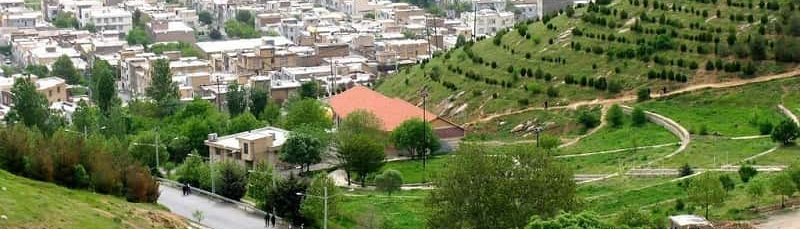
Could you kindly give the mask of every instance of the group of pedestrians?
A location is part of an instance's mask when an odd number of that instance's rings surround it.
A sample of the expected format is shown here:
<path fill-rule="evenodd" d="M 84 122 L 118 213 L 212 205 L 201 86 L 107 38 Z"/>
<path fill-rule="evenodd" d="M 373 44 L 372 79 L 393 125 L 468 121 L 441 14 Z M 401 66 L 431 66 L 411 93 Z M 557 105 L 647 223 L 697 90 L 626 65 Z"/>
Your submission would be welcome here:
<path fill-rule="evenodd" d="M 192 194 L 191 193 L 191 188 L 189 184 L 187 183 L 188 184 L 184 184 L 183 188 L 182 186 L 182 191 L 184 196 Z"/>
<path fill-rule="evenodd" d="M 265 214 L 264 218 L 265 222 L 265 226 L 268 228 L 270 228 L 270 226 L 273 228 L 275 228 L 276 220 L 277 217 L 273 214 Z"/>

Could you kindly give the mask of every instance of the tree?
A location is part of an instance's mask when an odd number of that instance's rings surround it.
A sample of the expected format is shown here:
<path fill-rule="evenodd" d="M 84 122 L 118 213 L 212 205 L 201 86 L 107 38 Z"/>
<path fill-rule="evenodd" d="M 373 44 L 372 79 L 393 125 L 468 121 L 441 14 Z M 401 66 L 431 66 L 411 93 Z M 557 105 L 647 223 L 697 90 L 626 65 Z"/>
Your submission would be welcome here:
<path fill-rule="evenodd" d="M 249 11 L 243 10 L 239 10 L 238 12 L 237 10 L 235 17 L 237 21 L 247 24 L 251 26 L 254 26 L 254 20 L 253 16 Z"/>
<path fill-rule="evenodd" d="M 689 201 L 697 205 L 705 208 L 705 217 L 708 218 L 709 209 L 712 205 L 714 206 L 721 205 L 725 200 L 726 196 L 726 192 L 722 184 L 717 177 L 713 177 L 710 173 L 706 173 L 697 177 L 692 180 L 688 190 Z"/>
<path fill-rule="evenodd" d="M 86 30 L 92 33 L 96 33 L 97 31 L 97 30 L 96 26 L 92 23 L 86 23 L 88 24 L 84 25 L 82 29 Z"/>
<path fill-rule="evenodd" d="M 607 115 L 606 120 L 612 127 L 621 127 L 624 123 L 624 114 L 621 107 L 615 104 L 611 106 L 611 107 L 608 111 Z"/>
<path fill-rule="evenodd" d="M 583 125 L 585 129 L 590 129 L 595 127 L 600 124 L 600 121 L 598 117 L 590 112 L 585 111 L 580 113 L 578 118 L 579 122 Z"/>
<path fill-rule="evenodd" d="M 140 44 L 146 47 L 147 45 L 152 43 L 150 38 L 148 34 L 144 29 L 143 27 L 139 26 L 134 26 L 128 33 L 126 40 L 127 41 L 129 45 L 135 45 Z"/>
<path fill-rule="evenodd" d="M 453 229 L 458 228 L 520 228 L 526 226 L 533 215 L 543 218 L 555 217 L 559 212 L 572 210 L 576 208 L 578 200 L 572 170 L 544 153 L 531 153 L 529 149 L 514 146 L 501 154 L 505 156 L 487 156 L 497 153 L 483 147 L 472 145 L 461 145 L 455 153 L 457 156 L 451 157 L 447 167 L 442 170 L 436 180 L 437 189 L 432 190 L 426 202 L 430 209 L 427 222 L 429 228 Z"/>
<path fill-rule="evenodd" d="M 318 197 L 329 197 L 327 200 L 327 209 L 328 213 L 327 217 L 331 218 L 337 215 L 338 205 L 341 198 L 338 187 L 336 187 L 335 182 L 327 175 L 329 174 L 322 172 L 324 173 L 317 174 L 310 184 L 304 196 L 301 206 L 300 213 L 306 218 L 311 220 L 314 225 L 322 225 L 324 218 L 325 204 L 323 199 L 317 198 Z M 312 196 L 317 196 L 317 197 L 311 197 Z"/>
<path fill-rule="evenodd" d="M 175 173 L 178 178 L 177 180 L 181 183 L 190 185 L 194 187 L 199 187 L 203 189 L 210 190 L 210 169 L 208 163 L 205 163 L 201 157 L 195 156 L 189 156 L 191 157 L 186 157 L 182 164 L 177 168 Z M 196 155 L 199 153 L 195 150 L 192 155 Z"/>
<path fill-rule="evenodd" d="M 345 140 L 357 134 L 365 134 L 371 136 L 380 143 L 383 143 L 386 134 L 383 130 L 383 122 L 374 114 L 367 110 L 360 109 L 349 113 L 339 124 L 337 130 L 337 139 L 341 140 Z"/>
<path fill-rule="evenodd" d="M 684 164 L 684 165 L 679 168 L 679 177 L 683 177 L 688 176 L 694 174 L 694 172 L 690 165 L 687 163 Z"/>
<path fill-rule="evenodd" d="M 751 40 L 750 38 L 749 48 L 751 57 L 755 60 L 763 60 L 767 58 L 767 46 L 766 41 L 764 37 L 758 34 L 754 34 Z"/>
<path fill-rule="evenodd" d="M 104 60 L 96 60 L 93 65 L 92 70 L 92 76 L 94 83 L 95 81 L 94 88 L 93 99 L 95 100 L 97 105 L 104 114 L 108 114 L 111 108 L 117 100 L 116 86 L 115 77 L 110 65 Z"/>
<path fill-rule="evenodd" d="M 78 72 L 74 66 L 69 56 L 65 55 L 62 55 L 53 63 L 52 68 L 51 76 L 54 76 L 62 78 L 69 84 L 75 85 L 80 82 L 80 77 Z"/>
<path fill-rule="evenodd" d="M 568 229 L 610 229 L 617 228 L 612 225 L 605 223 L 599 216 L 594 213 L 588 212 L 583 212 L 579 213 L 564 213 L 552 219 L 544 219 L 534 216 L 524 229 L 562 229 L 560 228 Z"/>
<path fill-rule="evenodd" d="M 289 178 L 280 180 L 277 183 L 277 188 L 269 190 L 266 207 L 267 206 L 269 210 L 275 209 L 278 215 L 289 221 L 292 225 L 298 225 L 304 222 L 304 219 L 300 211 L 302 200 L 302 196 L 297 195 L 297 193 L 305 193 L 308 185 L 293 174 L 290 174 Z"/>
<path fill-rule="evenodd" d="M 235 82 L 227 86 L 228 90 L 225 95 L 228 111 L 232 117 L 234 117 L 240 114 L 246 110 L 247 106 L 245 91 L 242 86 Z"/>
<path fill-rule="evenodd" d="M 212 179 L 215 179 L 216 190 L 219 195 L 238 201 L 243 197 L 247 191 L 247 176 L 245 167 L 232 160 L 225 160 L 215 164 L 215 171 Z"/>
<path fill-rule="evenodd" d="M 213 21 L 213 17 L 209 11 L 205 11 L 204 9 L 204 11 L 200 11 L 198 14 L 198 20 L 204 24 L 206 25 L 210 25 Z"/>
<path fill-rule="evenodd" d="M 262 121 L 263 120 L 272 125 L 276 125 L 279 123 L 280 113 L 281 108 L 274 102 L 270 103 L 269 103 L 259 117 Z"/>
<path fill-rule="evenodd" d="M 340 159 L 342 166 L 346 172 L 349 185 L 350 179 L 350 173 L 352 172 L 356 173 L 362 186 L 365 186 L 365 183 L 367 175 L 374 172 L 379 171 L 382 166 L 385 158 L 384 145 L 379 143 L 376 139 L 366 134 L 356 134 L 340 140 L 337 149 L 337 157 Z"/>
<path fill-rule="evenodd" d="M 255 24 L 249 24 L 235 20 L 229 20 L 225 22 L 225 26 L 224 28 L 227 35 L 244 39 L 261 37 L 261 35 L 253 26 Z"/>
<path fill-rule="evenodd" d="M 65 12 L 61 12 L 56 15 L 56 17 L 53 21 L 53 25 L 58 28 L 73 28 L 77 29 L 80 26 L 78 20 L 70 13 Z"/>
<path fill-rule="evenodd" d="M 631 114 L 632 118 L 632 122 L 634 126 L 642 126 L 646 124 L 647 122 L 647 118 L 645 114 L 644 110 L 638 107 L 635 107 L 632 112 Z"/>
<path fill-rule="evenodd" d="M 47 77 L 50 75 L 49 70 L 47 67 L 43 65 L 39 65 L 31 64 L 32 65 L 27 65 L 24 70 L 25 73 L 35 75 L 41 78 Z"/>
<path fill-rule="evenodd" d="M 739 167 L 738 173 L 742 182 L 747 183 L 752 179 L 752 177 L 756 176 L 758 172 L 756 169 L 749 165 L 743 165 Z"/>
<path fill-rule="evenodd" d="M 260 117 L 262 112 L 263 112 L 269 101 L 269 97 L 266 90 L 259 87 L 251 87 L 250 92 L 250 101 L 251 105 L 250 108 L 250 112 L 257 117 Z"/>
<path fill-rule="evenodd" d="M 316 99 L 320 94 L 321 89 L 319 83 L 315 81 L 311 80 L 313 81 L 306 82 L 301 84 L 300 93 L 299 93 L 301 98 L 312 98 Z"/>
<path fill-rule="evenodd" d="M 781 208 L 785 208 L 785 199 L 792 196 L 797 190 L 795 183 L 792 180 L 789 174 L 785 173 L 781 173 L 778 175 L 773 177 L 770 181 L 770 190 L 773 194 L 781 196 Z"/>
<path fill-rule="evenodd" d="M 784 120 L 774 128 L 771 137 L 773 141 L 783 143 L 781 144 L 787 145 L 791 144 L 800 134 L 800 129 L 793 121 L 786 119 L 788 120 Z"/>
<path fill-rule="evenodd" d="M 382 174 L 375 176 L 375 182 L 378 190 L 387 192 L 391 197 L 392 192 L 400 191 L 403 184 L 403 179 L 402 175 L 399 171 L 391 169 L 387 169 Z"/>
<path fill-rule="evenodd" d="M 293 164 L 297 164 L 305 167 L 308 172 L 311 164 L 319 163 L 322 159 L 322 155 L 326 149 L 321 141 L 308 134 L 304 133 L 293 132 L 284 144 L 280 153 L 280 159 L 285 162 Z"/>
<path fill-rule="evenodd" d="M 649 214 L 638 209 L 633 207 L 627 207 L 616 216 L 615 223 L 616 225 L 625 226 L 632 228 L 658 228 L 658 222 L 654 223 Z"/>
<path fill-rule="evenodd" d="M 159 59 L 152 62 L 151 82 L 150 86 L 146 89 L 147 96 L 154 100 L 161 109 L 162 115 L 167 114 L 172 114 L 179 99 L 179 95 L 177 83 L 172 80 L 172 74 L 169 67 L 169 61 L 165 59 Z"/>
<path fill-rule="evenodd" d="M 222 35 L 220 31 L 216 28 L 212 28 L 209 33 L 209 37 L 213 40 L 218 40 L 222 39 Z"/>
<path fill-rule="evenodd" d="M 765 193 L 766 188 L 764 182 L 760 179 L 755 179 L 751 182 L 749 182 L 745 190 L 749 197 L 751 197 L 754 201 L 758 202 L 758 201 Z"/>
<path fill-rule="evenodd" d="M 255 200 L 258 208 L 268 211 L 270 211 L 273 209 L 268 209 L 266 205 L 269 193 L 275 188 L 274 186 L 278 178 L 274 176 L 274 168 L 270 164 L 264 163 L 259 163 L 254 166 L 253 172 L 248 175 L 248 192 L 247 194 Z"/>
<path fill-rule="evenodd" d="M 391 135 L 394 144 L 397 149 L 404 150 L 413 156 L 419 158 L 436 151 L 441 147 L 438 137 L 433 133 L 433 129 L 429 123 L 418 118 L 412 118 L 414 119 L 409 119 L 403 122 L 397 127 L 393 131 Z"/>
<path fill-rule="evenodd" d="M 539 145 L 542 149 L 549 150 L 547 151 L 557 148 L 560 144 L 560 138 L 547 134 L 543 134 L 539 139 Z"/>
<path fill-rule="evenodd" d="M 259 128 L 263 126 L 263 125 L 254 115 L 249 112 L 245 112 L 237 116 L 230 120 L 228 127 L 227 133 L 232 133 L 230 134 L 244 132 Z"/>
<path fill-rule="evenodd" d="M 727 174 L 719 176 L 719 180 L 723 187 L 726 192 L 726 193 L 733 190 L 735 188 L 735 184 L 734 180 L 728 175 Z"/>
<path fill-rule="evenodd" d="M 286 126 L 289 130 L 305 125 L 311 126 L 322 129 L 326 129 L 332 127 L 332 122 L 327 113 L 327 111 L 319 101 L 315 99 L 308 98 L 292 101 L 288 106 L 288 111 L 286 117 Z"/>
<path fill-rule="evenodd" d="M 44 95 L 39 93 L 35 84 L 32 80 L 25 78 L 18 78 L 12 87 L 11 92 L 14 105 L 6 117 L 6 123 L 10 125 L 19 122 L 28 127 L 36 127 L 48 133 L 55 129 L 55 128 L 50 125 L 51 112 L 48 106 L 48 102 Z"/>

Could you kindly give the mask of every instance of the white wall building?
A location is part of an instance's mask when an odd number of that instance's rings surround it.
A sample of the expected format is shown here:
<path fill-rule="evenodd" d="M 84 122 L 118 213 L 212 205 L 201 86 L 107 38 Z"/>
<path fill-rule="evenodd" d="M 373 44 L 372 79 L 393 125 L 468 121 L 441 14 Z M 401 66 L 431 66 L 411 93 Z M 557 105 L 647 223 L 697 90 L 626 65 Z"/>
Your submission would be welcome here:
<path fill-rule="evenodd" d="M 478 36 L 494 35 L 499 30 L 513 26 L 515 22 L 514 17 L 514 13 L 505 11 L 485 10 L 479 10 L 476 15 L 474 12 L 470 12 L 462 14 L 462 21 L 467 25 L 475 29 L 475 34 Z"/>
<path fill-rule="evenodd" d="M 132 28 L 132 16 L 131 12 L 115 7 L 104 7 L 100 8 L 94 8 L 83 10 L 79 21 L 82 27 L 90 24 L 94 24 L 98 31 L 107 30 L 113 30 L 122 31 L 126 33 Z"/>

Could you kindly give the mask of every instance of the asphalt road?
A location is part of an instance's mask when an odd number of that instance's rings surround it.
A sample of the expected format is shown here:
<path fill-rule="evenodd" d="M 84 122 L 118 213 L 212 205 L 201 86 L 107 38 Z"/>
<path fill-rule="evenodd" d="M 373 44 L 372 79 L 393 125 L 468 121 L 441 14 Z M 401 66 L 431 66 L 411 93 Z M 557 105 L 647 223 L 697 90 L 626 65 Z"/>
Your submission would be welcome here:
<path fill-rule="evenodd" d="M 194 194 L 183 197 L 181 190 L 167 186 L 161 185 L 159 188 L 161 192 L 158 203 L 167 207 L 171 211 L 176 214 L 189 219 L 196 220 L 191 214 L 197 210 L 203 211 L 204 219 L 199 223 L 205 226 L 216 229 L 266 229 L 263 217 L 243 211 L 230 204 L 222 203 L 207 199 L 202 196 Z"/>

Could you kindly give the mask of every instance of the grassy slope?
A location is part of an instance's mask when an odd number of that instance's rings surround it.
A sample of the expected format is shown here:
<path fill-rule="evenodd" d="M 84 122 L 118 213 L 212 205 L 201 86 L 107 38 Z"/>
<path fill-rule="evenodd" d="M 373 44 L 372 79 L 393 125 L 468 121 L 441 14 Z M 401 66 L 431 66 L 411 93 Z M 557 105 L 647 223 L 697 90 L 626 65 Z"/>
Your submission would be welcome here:
<path fill-rule="evenodd" d="M 706 90 L 681 95 L 669 98 L 652 101 L 641 104 L 646 109 L 666 116 L 676 121 L 691 131 L 695 133 L 705 124 L 709 133 L 717 133 L 724 136 L 737 136 L 756 135 L 760 134 L 758 126 L 753 123 L 757 120 L 768 121 L 776 124 L 784 118 L 778 111 L 776 107 L 787 93 L 793 94 L 792 90 L 800 86 L 800 79 L 788 79 L 733 88 Z"/>
<path fill-rule="evenodd" d="M 629 169 L 633 167 L 639 166 L 648 162 L 664 156 L 677 149 L 677 146 L 673 146 L 669 147 L 665 147 L 648 149 L 641 149 L 634 151 L 627 151 L 614 153 L 568 158 L 557 159 L 569 165 L 579 174 L 598 174 L 619 172 L 622 165 L 624 169 Z"/>
<path fill-rule="evenodd" d="M 679 154 L 666 160 L 660 162 L 655 167 L 677 168 L 688 162 L 692 167 L 709 168 L 716 168 L 725 164 L 738 164 L 737 162 L 749 157 L 768 150 L 776 146 L 769 138 L 765 138 L 741 140 L 717 139 L 710 137 L 694 138 L 687 149 Z"/>
<path fill-rule="evenodd" d="M 588 153 L 607 150 L 620 149 L 645 146 L 657 145 L 661 144 L 679 142 L 678 138 L 664 128 L 655 124 L 648 122 L 643 126 L 639 127 L 631 125 L 630 116 L 626 114 L 624 126 L 618 127 L 605 126 L 597 132 L 581 140 L 574 145 L 561 149 L 561 154 L 569 154 Z"/>
<path fill-rule="evenodd" d="M 21 177 L 15 176 L 5 171 L 0 170 L 0 187 L 5 187 L 5 191 L 0 191 L 0 214 L 8 216 L 8 220 L 0 220 L 0 228 L 142 228 L 168 228 L 174 226 L 186 227 L 182 219 L 169 213 L 157 205 L 130 203 L 120 198 L 83 191 L 71 190 L 53 184 L 35 181 Z"/>
<path fill-rule="evenodd" d="M 413 229 L 424 228 L 424 198 L 429 191 L 417 190 L 415 191 L 401 191 L 388 196 L 385 193 L 373 191 L 361 191 L 347 192 L 347 194 L 356 196 L 344 196 L 342 200 L 338 205 L 339 215 L 332 220 L 332 228 L 370 228 L 368 225 L 379 224 L 371 228 L 381 227 L 381 222 L 385 222 L 389 228 L 402 229 Z"/>
<path fill-rule="evenodd" d="M 754 162 L 757 165 L 789 165 L 800 161 L 800 146 L 795 145 L 791 146 L 783 146 L 771 153 L 760 157 L 755 159 Z"/>
<path fill-rule="evenodd" d="M 535 110 L 507 116 L 488 122 L 478 123 L 470 128 L 470 136 L 467 140 L 514 140 L 535 139 L 535 134 L 529 133 L 511 133 L 511 130 L 520 124 L 524 124 L 528 121 L 534 121 L 538 123 L 549 123 L 544 131 L 544 134 L 563 137 L 572 137 L 585 133 L 584 129 L 576 120 L 580 112 L 588 112 L 600 118 L 600 107 L 586 107 L 578 110 L 553 110 L 549 111 Z"/>

